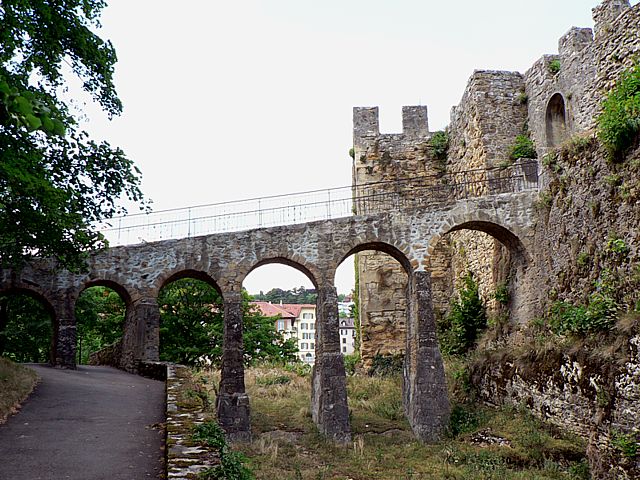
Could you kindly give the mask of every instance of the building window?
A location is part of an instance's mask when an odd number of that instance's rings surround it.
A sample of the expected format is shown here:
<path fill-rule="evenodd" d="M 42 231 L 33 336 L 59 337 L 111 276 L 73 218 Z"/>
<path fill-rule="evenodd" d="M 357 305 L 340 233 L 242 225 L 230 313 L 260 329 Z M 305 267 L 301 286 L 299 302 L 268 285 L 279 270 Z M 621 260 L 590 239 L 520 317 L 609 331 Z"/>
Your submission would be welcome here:
<path fill-rule="evenodd" d="M 313 323 L 310 323 L 310 330 L 315 330 L 315 322 L 311 322 Z"/>
<path fill-rule="evenodd" d="M 283 331 L 285 328 L 285 321 L 283 320 L 278 320 L 277 323 L 277 331 Z"/>
<path fill-rule="evenodd" d="M 345 352 L 346 354 L 347 349 L 348 348 L 343 346 L 342 350 L 344 354 Z"/>
<path fill-rule="evenodd" d="M 310 344 L 310 349 L 314 349 L 315 348 L 315 344 L 313 343 Z"/>
<path fill-rule="evenodd" d="M 300 349 L 303 350 L 309 349 L 308 348 L 308 343 L 301 343 L 300 345 Z"/>
<path fill-rule="evenodd" d="M 342 341 L 343 344 L 346 344 L 346 338 L 343 338 Z"/>
<path fill-rule="evenodd" d="M 305 319 L 312 319 L 314 318 L 313 313 L 303 313 L 302 318 Z"/>
<path fill-rule="evenodd" d="M 301 325 L 301 329 L 303 330 L 307 330 L 308 328 L 308 324 L 306 323 L 302 323 Z"/>

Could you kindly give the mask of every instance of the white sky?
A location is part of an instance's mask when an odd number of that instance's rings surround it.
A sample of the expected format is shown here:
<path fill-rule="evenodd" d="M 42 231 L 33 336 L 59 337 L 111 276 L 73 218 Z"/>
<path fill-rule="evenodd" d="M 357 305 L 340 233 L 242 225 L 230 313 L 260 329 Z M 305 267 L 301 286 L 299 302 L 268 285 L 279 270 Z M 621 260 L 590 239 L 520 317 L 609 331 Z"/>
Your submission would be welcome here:
<path fill-rule="evenodd" d="M 473 69 L 526 70 L 543 54 L 557 52 L 557 41 L 571 26 L 592 27 L 591 8 L 600 3 L 596 0 L 540 0 L 533 2 L 498 0 L 445 2 L 425 0 L 181 0 L 108 0 L 109 6 L 103 11 L 101 37 L 110 39 L 117 50 L 116 87 L 125 107 L 124 115 L 110 122 L 90 104 L 86 108 L 90 119 L 88 131 L 121 147 L 143 172 L 143 191 L 153 202 L 154 210 L 346 185 L 351 184 L 351 164 L 352 106 L 380 106 L 382 132 L 400 132 L 402 105 L 428 105 L 431 131 L 447 126 L 451 107 L 458 103 Z M 305 276 L 291 268 L 270 265 L 255 270 L 244 284 L 251 293 L 276 287 L 312 286 Z M 339 293 L 351 290 L 353 266 L 347 260 L 336 279 Z"/>

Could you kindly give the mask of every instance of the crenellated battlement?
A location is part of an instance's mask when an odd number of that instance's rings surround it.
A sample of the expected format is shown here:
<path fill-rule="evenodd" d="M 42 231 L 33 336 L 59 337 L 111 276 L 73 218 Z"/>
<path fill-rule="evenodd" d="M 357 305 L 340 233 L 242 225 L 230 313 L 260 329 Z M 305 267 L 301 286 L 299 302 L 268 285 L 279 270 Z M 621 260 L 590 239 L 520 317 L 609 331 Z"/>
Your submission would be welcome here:
<path fill-rule="evenodd" d="M 379 107 L 353 107 L 353 124 L 354 146 L 361 146 L 373 141 L 380 136 L 379 121 Z M 384 134 L 387 136 L 402 136 L 415 138 L 428 136 L 429 132 L 428 121 L 428 111 L 427 106 L 402 106 L 402 121 L 403 129 L 402 133 L 394 134 Z"/>

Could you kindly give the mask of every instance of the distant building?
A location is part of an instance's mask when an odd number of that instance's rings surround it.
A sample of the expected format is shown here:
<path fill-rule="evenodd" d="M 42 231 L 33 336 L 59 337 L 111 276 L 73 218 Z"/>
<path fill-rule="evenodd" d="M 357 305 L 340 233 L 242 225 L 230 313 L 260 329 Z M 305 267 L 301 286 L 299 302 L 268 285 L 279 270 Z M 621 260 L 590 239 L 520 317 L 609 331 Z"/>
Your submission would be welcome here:
<path fill-rule="evenodd" d="M 354 353 L 355 349 L 355 341 L 356 333 L 353 318 L 339 318 L 340 342 L 340 350 L 343 355 L 349 355 Z"/>
<path fill-rule="evenodd" d="M 338 302 L 338 311 L 340 316 L 350 316 L 351 314 L 352 307 L 355 305 L 354 302 L 345 298 L 345 301 L 341 302 Z"/>
<path fill-rule="evenodd" d="M 280 332 L 285 339 L 295 338 L 297 342 L 300 360 L 308 364 L 315 364 L 316 327 L 316 305 L 308 304 L 273 304 L 269 302 L 257 301 L 251 303 L 257 307 L 264 316 L 273 317 L 279 317 L 275 322 L 276 330 Z"/>

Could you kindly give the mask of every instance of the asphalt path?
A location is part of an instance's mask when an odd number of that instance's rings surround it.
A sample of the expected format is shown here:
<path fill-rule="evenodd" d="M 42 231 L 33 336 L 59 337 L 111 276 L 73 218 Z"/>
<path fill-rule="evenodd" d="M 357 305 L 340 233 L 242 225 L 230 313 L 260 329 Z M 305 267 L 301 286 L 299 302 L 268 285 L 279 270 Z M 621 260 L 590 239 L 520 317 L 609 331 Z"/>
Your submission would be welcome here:
<path fill-rule="evenodd" d="M 0 480 L 138 480 L 163 478 L 163 434 L 159 424 L 165 421 L 165 383 L 129 374 L 109 367 L 80 366 L 77 370 L 56 369 L 39 365 L 29 365 L 43 378 L 19 413 L 11 417 L 4 425 L 0 425 Z"/>

